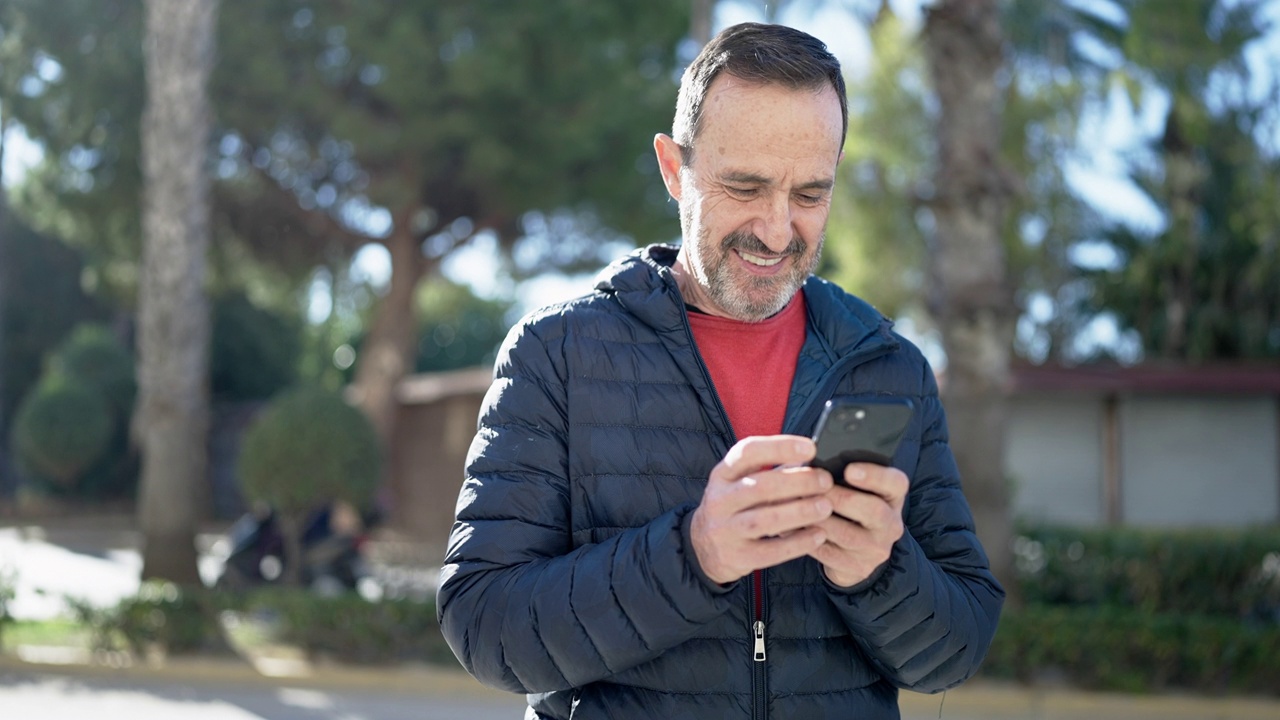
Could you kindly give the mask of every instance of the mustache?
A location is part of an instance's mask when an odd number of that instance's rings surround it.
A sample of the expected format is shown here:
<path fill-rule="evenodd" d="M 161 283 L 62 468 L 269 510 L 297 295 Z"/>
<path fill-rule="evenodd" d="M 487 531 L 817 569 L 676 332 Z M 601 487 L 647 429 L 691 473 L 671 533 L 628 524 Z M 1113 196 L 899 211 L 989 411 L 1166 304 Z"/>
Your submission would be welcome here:
<path fill-rule="evenodd" d="M 754 234 L 739 230 L 726 235 L 720 243 L 721 253 L 727 253 L 731 250 L 735 249 L 756 255 L 771 257 L 776 254 Z M 794 236 L 789 244 L 779 255 L 784 256 L 800 256 L 805 252 L 806 246 L 799 236 Z"/>

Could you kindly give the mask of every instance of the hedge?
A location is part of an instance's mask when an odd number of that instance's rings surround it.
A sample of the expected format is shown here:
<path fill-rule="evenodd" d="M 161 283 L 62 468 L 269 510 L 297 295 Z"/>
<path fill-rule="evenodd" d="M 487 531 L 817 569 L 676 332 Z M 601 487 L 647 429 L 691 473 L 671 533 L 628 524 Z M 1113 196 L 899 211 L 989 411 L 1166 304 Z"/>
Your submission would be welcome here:
<path fill-rule="evenodd" d="M 1235 530 L 1149 530 L 1129 528 L 1089 529 L 1042 527 L 1023 529 L 1016 543 L 1017 561 L 1022 594 L 1027 603 L 1079 607 L 1115 606 L 1139 609 L 1148 614 L 1187 614 L 1219 616 L 1280 624 L 1280 527 L 1264 527 Z"/>
<path fill-rule="evenodd" d="M 1215 694 L 1230 691 L 1280 695 L 1280 625 L 1243 622 L 1235 619 L 1200 615 L 1151 614 L 1135 609 L 1115 607 L 1092 608 L 1034 605 L 1018 610 L 1006 610 L 982 670 L 984 676 L 1034 681 L 1050 674 L 1060 674 L 1077 687 L 1132 692 L 1177 688 Z"/>

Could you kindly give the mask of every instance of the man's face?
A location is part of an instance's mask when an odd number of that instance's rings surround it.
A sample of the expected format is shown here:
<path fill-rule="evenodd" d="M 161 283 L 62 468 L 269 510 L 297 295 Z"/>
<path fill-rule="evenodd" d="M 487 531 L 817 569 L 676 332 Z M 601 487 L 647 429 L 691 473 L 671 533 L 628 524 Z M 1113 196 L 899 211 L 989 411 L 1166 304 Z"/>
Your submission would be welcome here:
<path fill-rule="evenodd" d="M 843 144 L 841 110 L 836 92 L 828 86 L 820 90 L 798 90 L 747 82 L 726 74 L 715 78 L 709 90 L 691 164 L 679 165 L 679 148 L 665 135 L 655 141 L 668 190 L 679 202 L 684 240 L 676 268 L 685 300 L 712 314 L 755 323 L 776 313 L 786 305 L 818 265 L 837 165 Z"/>

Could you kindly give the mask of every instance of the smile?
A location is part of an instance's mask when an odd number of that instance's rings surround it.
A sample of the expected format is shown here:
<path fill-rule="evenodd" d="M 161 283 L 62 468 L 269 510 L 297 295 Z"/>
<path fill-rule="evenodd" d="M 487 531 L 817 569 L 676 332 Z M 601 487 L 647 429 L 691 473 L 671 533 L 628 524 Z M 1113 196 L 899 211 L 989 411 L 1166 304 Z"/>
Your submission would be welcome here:
<path fill-rule="evenodd" d="M 755 255 L 739 250 L 738 254 L 747 262 L 760 267 L 771 267 L 781 262 L 785 257 L 767 258 Z"/>

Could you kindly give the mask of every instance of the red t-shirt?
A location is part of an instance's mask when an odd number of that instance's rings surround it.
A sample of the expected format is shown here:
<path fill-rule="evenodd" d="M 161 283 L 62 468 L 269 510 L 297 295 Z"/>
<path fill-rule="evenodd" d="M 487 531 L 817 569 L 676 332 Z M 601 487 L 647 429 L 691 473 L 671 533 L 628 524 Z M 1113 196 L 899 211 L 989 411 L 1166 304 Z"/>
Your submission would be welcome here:
<path fill-rule="evenodd" d="M 798 356 L 806 334 L 806 310 L 802 289 L 783 310 L 762 322 L 751 323 L 694 312 L 689 312 L 689 320 L 698 349 L 709 370 L 716 391 L 727 412 L 737 439 L 759 435 L 775 435 L 781 433 Z"/>

